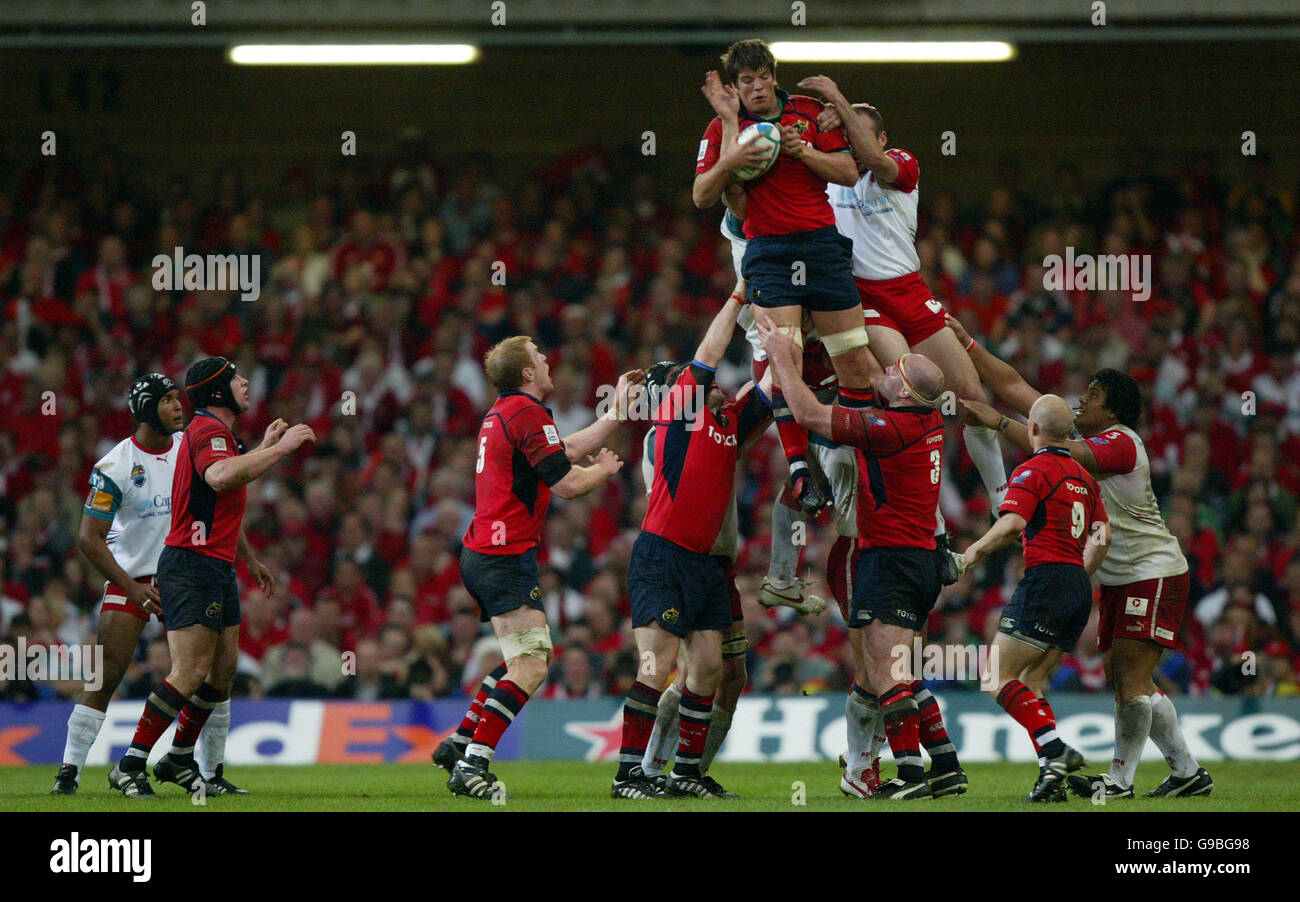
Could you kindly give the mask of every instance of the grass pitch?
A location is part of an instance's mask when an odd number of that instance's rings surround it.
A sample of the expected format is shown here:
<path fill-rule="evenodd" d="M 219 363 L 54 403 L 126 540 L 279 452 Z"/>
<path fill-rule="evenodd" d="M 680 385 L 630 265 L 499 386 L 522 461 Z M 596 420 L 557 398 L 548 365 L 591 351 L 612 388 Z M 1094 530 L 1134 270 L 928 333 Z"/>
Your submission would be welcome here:
<path fill-rule="evenodd" d="M 967 764 L 971 789 L 963 796 L 903 803 L 850 799 L 838 792 L 839 771 L 833 762 L 781 764 L 717 764 L 711 772 L 725 787 L 744 796 L 737 800 L 614 800 L 608 796 L 614 763 L 554 762 L 502 762 L 492 769 L 507 787 L 504 805 L 452 796 L 446 788 L 446 772 L 431 765 L 401 764 L 230 767 L 226 775 L 252 795 L 210 798 L 199 807 L 177 786 L 153 782 L 158 801 L 129 801 L 107 787 L 107 767 L 89 767 L 82 777 L 80 792 L 74 797 L 50 796 L 56 766 L 0 766 L 0 811 L 311 811 L 619 811 L 640 810 L 757 812 L 762 811 L 883 811 L 903 808 L 920 811 L 1233 811 L 1300 811 L 1300 763 L 1224 761 L 1207 763 L 1216 784 L 1211 797 L 1190 799 L 1143 799 L 1139 794 L 1155 788 L 1168 772 L 1157 761 L 1142 764 L 1137 779 L 1138 798 L 1099 805 L 1072 796 L 1066 804 L 1032 804 L 1022 801 L 1037 774 L 1033 763 Z M 893 763 L 884 761 L 885 776 L 893 776 Z M 1083 772 L 1096 773 L 1097 763 Z"/>

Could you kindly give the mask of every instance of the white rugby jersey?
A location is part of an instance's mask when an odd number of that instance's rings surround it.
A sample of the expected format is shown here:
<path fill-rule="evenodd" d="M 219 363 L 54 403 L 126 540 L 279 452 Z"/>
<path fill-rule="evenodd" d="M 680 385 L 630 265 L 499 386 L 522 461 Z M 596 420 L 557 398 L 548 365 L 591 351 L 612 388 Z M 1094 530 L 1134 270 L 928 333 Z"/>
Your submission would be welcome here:
<path fill-rule="evenodd" d="M 1084 440 L 1090 447 L 1098 463 L 1098 479 L 1110 524 L 1112 545 L 1096 573 L 1102 585 L 1112 586 L 1175 576 L 1188 571 L 1188 565 L 1177 540 L 1166 527 L 1151 485 L 1149 461 L 1142 439 L 1130 427 L 1118 426 Z"/>
<path fill-rule="evenodd" d="M 891 149 L 884 152 L 899 165 L 899 174 L 891 186 L 883 187 L 869 169 L 853 188 L 828 183 L 827 194 L 835 215 L 838 231 L 853 241 L 852 267 L 854 276 L 867 280 L 887 280 L 919 272 L 920 262 L 915 246 L 917 224 L 919 164 L 906 150 Z"/>
<path fill-rule="evenodd" d="M 173 475 L 183 433 L 175 433 L 169 451 L 157 453 L 146 450 L 137 444 L 133 436 L 123 440 L 94 465 L 89 480 L 91 488 L 84 507 L 84 515 L 112 522 L 105 541 L 117 563 L 133 579 L 154 575 L 164 542 L 171 526 L 171 499 Z"/>
<path fill-rule="evenodd" d="M 710 554 L 724 556 L 734 561 L 738 553 L 739 542 L 738 529 L 738 507 L 734 493 L 732 500 Z M 641 470 L 647 496 L 651 494 L 654 475 L 653 451 L 654 445 L 655 428 L 653 425 L 648 431 L 643 443 L 643 454 L 641 462 Z"/>

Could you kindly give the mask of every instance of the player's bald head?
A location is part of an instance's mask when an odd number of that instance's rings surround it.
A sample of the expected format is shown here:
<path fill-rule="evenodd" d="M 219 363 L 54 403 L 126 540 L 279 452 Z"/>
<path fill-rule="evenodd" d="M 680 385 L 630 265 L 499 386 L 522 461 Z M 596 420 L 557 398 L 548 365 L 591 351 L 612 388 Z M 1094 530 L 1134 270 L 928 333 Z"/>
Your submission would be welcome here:
<path fill-rule="evenodd" d="M 932 405 L 937 402 L 944 389 L 944 378 L 942 370 L 934 362 L 924 355 L 909 353 L 901 357 L 898 364 L 899 371 L 911 396 L 921 403 Z"/>
<path fill-rule="evenodd" d="M 1045 439 L 1052 442 L 1063 442 L 1067 440 L 1073 427 L 1074 413 L 1069 404 L 1062 398 L 1052 393 L 1040 397 L 1032 406 L 1029 413 L 1030 425 L 1037 424 L 1040 432 Z"/>

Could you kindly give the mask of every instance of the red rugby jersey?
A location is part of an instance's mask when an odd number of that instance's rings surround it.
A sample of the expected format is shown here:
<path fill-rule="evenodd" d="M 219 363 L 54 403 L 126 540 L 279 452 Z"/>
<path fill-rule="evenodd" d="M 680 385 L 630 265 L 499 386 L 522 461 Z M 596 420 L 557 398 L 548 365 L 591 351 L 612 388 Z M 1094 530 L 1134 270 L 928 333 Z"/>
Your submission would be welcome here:
<path fill-rule="evenodd" d="M 198 408 L 184 432 L 173 475 L 171 528 L 164 545 L 183 548 L 234 563 L 246 503 L 247 485 L 242 485 L 224 492 L 217 492 L 204 479 L 204 473 L 213 463 L 242 454 L 245 449 L 243 441 L 219 419 L 205 408 Z"/>
<path fill-rule="evenodd" d="M 935 407 L 911 406 L 886 409 L 846 409 L 837 404 L 832 407 L 832 441 L 861 449 L 863 453 L 859 462 L 857 518 L 859 547 L 904 547 L 935 548 L 936 511 L 940 492 L 943 448 L 943 417 Z"/>
<path fill-rule="evenodd" d="M 694 362 L 682 372 L 655 410 L 654 472 L 648 508 L 642 529 L 694 552 L 709 553 L 713 547 L 733 497 L 736 466 L 740 447 L 749 437 L 767 426 L 772 410 L 752 387 L 722 405 L 716 416 L 705 404 L 715 370 Z"/>
<path fill-rule="evenodd" d="M 1092 532 L 1093 524 L 1107 522 L 1107 515 L 1098 485 L 1093 477 L 1065 448 L 1049 446 L 1041 449 L 1014 470 L 1009 480 L 1007 493 L 998 514 L 1013 512 L 1027 520 L 1023 541 L 1026 568 L 1049 562 L 1083 565 L 1082 551 Z"/>
<path fill-rule="evenodd" d="M 479 432 L 475 482 L 476 492 L 475 514 L 463 539 L 464 546 L 479 553 L 491 555 L 520 554 L 536 546 L 540 540 L 542 525 L 551 497 L 551 488 L 572 469 L 564 445 L 548 409 L 532 396 L 520 391 L 503 392 L 484 418 Z"/>
<path fill-rule="evenodd" d="M 835 225 L 836 220 L 826 192 L 827 182 L 798 160 L 782 154 L 765 174 L 746 183 L 747 197 L 746 215 L 743 226 L 746 237 L 792 234 Z M 741 131 L 753 123 L 767 122 L 796 128 L 814 149 L 824 152 L 850 152 L 842 128 L 822 133 L 817 126 L 817 118 L 823 108 L 822 102 L 808 96 L 792 95 L 778 88 L 776 95 L 782 105 L 779 115 L 767 120 L 741 107 L 738 124 Z M 716 164 L 721 152 L 722 122 L 716 117 L 706 128 L 697 158 L 696 175 L 709 171 Z"/>

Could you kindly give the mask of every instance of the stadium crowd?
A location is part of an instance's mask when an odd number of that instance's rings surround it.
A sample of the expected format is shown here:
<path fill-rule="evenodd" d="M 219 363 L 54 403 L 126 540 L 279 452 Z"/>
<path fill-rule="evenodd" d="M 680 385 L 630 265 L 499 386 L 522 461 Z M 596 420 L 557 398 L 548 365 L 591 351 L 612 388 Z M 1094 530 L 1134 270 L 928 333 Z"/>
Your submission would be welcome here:
<path fill-rule="evenodd" d="M 494 176 L 482 162 L 447 167 L 412 133 L 385 165 L 288 170 L 273 190 L 251 191 L 243 168 L 147 184 L 113 151 L 76 165 L 48 158 L 0 195 L 0 407 L 0 642 L 91 642 L 103 580 L 77 551 L 76 533 L 91 464 L 134 429 L 125 393 L 135 375 L 158 370 L 178 379 L 200 355 L 228 355 L 251 380 L 255 405 L 239 426 L 254 441 L 272 418 L 309 423 L 321 440 L 258 482 L 250 495 L 245 529 L 281 588 L 267 597 L 240 567 L 243 620 L 235 695 L 423 699 L 472 693 L 500 655 L 458 575 L 458 546 L 473 511 L 475 433 L 493 398 L 480 365 L 487 346 L 513 333 L 532 334 L 551 359 L 556 390 L 546 400 L 562 435 L 589 424 L 622 370 L 688 356 L 734 282 L 729 246 L 718 230 L 721 208 L 699 213 L 691 203 L 687 166 L 665 178 L 643 167 L 644 158 L 582 148 L 525 177 Z M 1091 185 L 1068 163 L 1035 184 L 1008 162 L 997 186 L 969 207 L 927 187 L 927 158 L 921 155 L 921 274 L 952 313 L 1039 389 L 1074 399 L 1097 368 L 1121 367 L 1139 379 L 1147 404 L 1142 427 L 1159 501 L 1192 566 L 1192 593 L 1179 651 L 1166 654 L 1157 679 L 1168 693 L 1297 694 L 1300 669 L 1300 235 L 1293 234 L 1294 198 L 1263 156 L 1247 160 L 1249 177 L 1228 185 L 1208 156 L 1161 161 L 1148 151 L 1118 163 L 1114 180 Z M 600 493 L 553 505 L 540 554 L 541 586 L 558 651 L 543 698 L 624 695 L 637 674 L 626 587 L 627 559 L 646 505 L 638 466 L 644 422 L 616 433 L 611 448 L 629 464 Z M 799 619 L 789 609 L 764 610 L 753 600 L 767 567 L 771 505 L 787 467 L 772 433 L 742 464 L 739 580 L 750 638 L 751 692 L 845 691 L 853 662 L 838 612 Z M 928 627 L 932 641 L 975 644 L 989 638 L 1024 566 L 1014 546 L 946 588 Z M 1047 290 L 1044 258 L 1074 254 L 1150 254 L 1153 285 L 1145 301 L 1124 290 Z M 260 291 L 252 302 L 231 291 L 155 289 L 154 255 L 172 258 L 184 254 L 259 255 Z M 942 505 L 959 551 L 986 529 L 989 504 L 951 416 Z M 1093 626 L 1055 677 L 1054 689 L 1106 690 Z M 168 647 L 151 625 L 122 691 L 140 698 L 168 672 Z M 748 377 L 748 345 L 737 335 L 718 381 L 732 391 Z M 833 534 L 825 513 L 804 548 L 805 566 L 819 573 Z M 51 697 L 64 686 L 0 684 L 0 699 Z"/>

